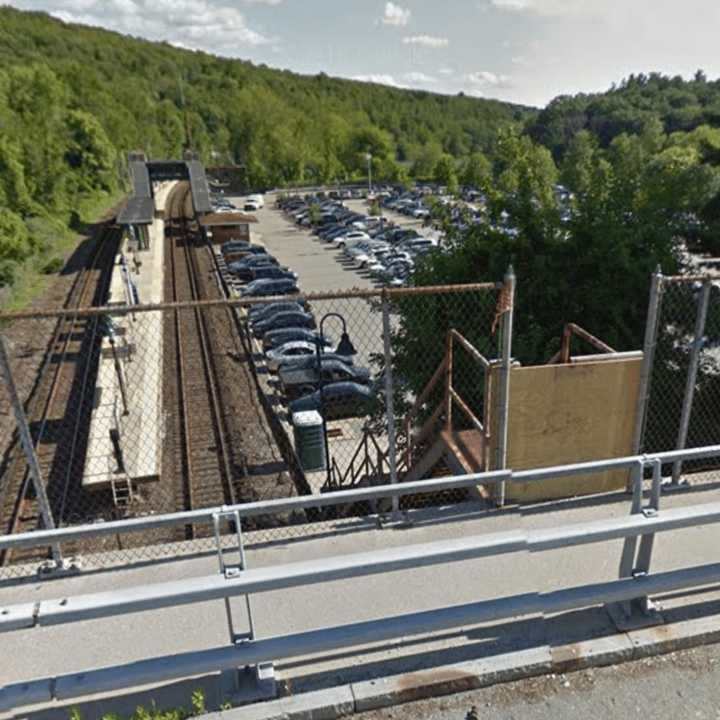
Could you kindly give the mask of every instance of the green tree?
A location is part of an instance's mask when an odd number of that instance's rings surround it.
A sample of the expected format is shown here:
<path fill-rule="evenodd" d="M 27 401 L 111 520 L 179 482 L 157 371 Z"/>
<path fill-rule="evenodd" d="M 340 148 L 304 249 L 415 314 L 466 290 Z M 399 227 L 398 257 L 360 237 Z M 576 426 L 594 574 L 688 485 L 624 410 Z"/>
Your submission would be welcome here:
<path fill-rule="evenodd" d="M 452 156 L 448 154 L 444 154 L 437 162 L 433 171 L 433 180 L 440 185 L 446 187 L 449 194 L 458 194 L 459 186 L 455 161 Z"/>
<path fill-rule="evenodd" d="M 74 170 L 79 188 L 83 191 L 90 192 L 94 190 L 111 190 L 115 185 L 113 175 L 116 165 L 116 151 L 98 120 L 88 113 L 77 110 L 68 112 L 68 120 L 69 136 L 66 157 L 67 164 Z"/>
<path fill-rule="evenodd" d="M 473 152 L 465 161 L 462 166 L 459 179 L 462 185 L 468 187 L 484 189 L 488 188 L 492 180 L 492 164 L 484 154 L 480 152 Z"/>

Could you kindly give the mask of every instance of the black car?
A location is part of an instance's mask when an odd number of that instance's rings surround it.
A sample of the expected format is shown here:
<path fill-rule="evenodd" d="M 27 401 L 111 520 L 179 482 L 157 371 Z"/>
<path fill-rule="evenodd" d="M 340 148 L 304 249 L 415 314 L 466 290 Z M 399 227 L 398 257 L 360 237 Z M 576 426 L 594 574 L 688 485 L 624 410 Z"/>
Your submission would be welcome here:
<path fill-rule="evenodd" d="M 221 250 L 222 254 L 231 254 L 236 252 L 243 251 L 247 249 L 253 245 L 249 241 L 239 240 L 232 240 L 221 244 Z"/>
<path fill-rule="evenodd" d="M 278 262 L 276 258 L 267 254 L 261 254 L 257 255 L 249 255 L 239 260 L 233 262 L 228 265 L 228 270 L 235 274 L 250 270 L 252 268 L 271 265 L 278 265 Z"/>
<path fill-rule="evenodd" d="M 307 303 L 303 300 L 296 301 L 280 302 L 252 306 L 248 312 L 248 318 L 251 323 L 266 319 L 280 312 L 293 311 L 304 311 Z"/>
<path fill-rule="evenodd" d="M 268 265 L 270 266 L 262 266 L 248 269 L 247 273 L 235 274 L 240 279 L 244 279 L 249 281 L 253 281 L 263 279 L 284 279 L 296 281 L 297 275 L 288 268 L 284 267 Z"/>
<path fill-rule="evenodd" d="M 263 344 L 266 349 L 274 348 L 289 342 L 300 341 L 304 341 L 315 345 L 321 339 L 319 335 L 308 328 L 300 327 L 286 328 L 271 330 L 265 333 L 263 337 Z M 326 337 L 323 344 L 328 347 L 332 344 Z"/>
<path fill-rule="evenodd" d="M 290 273 L 289 268 L 282 268 L 275 263 L 265 261 L 244 266 L 231 263 L 228 267 L 229 271 L 241 282 L 248 282 L 258 279 L 264 279 L 295 278 L 296 276 Z M 259 258 L 263 258 L 267 256 L 254 256 Z"/>
<path fill-rule="evenodd" d="M 317 363 L 306 368 L 290 367 L 280 367 L 278 377 L 286 397 L 289 400 L 311 393 L 318 389 L 319 383 L 319 374 Z M 349 382 L 367 386 L 370 382 L 370 373 L 367 368 L 350 366 L 341 361 L 324 359 L 321 363 L 322 381 L 328 385 L 340 382 Z"/>
<path fill-rule="evenodd" d="M 368 413 L 375 393 L 369 386 L 353 382 L 337 382 L 323 387 L 323 388 L 289 403 L 288 410 L 291 416 L 296 413 L 314 410 L 320 412 L 321 408 L 326 420 L 333 420 L 363 416 Z"/>
<path fill-rule="evenodd" d="M 281 328 L 298 327 L 308 328 L 310 329 L 315 327 L 315 320 L 312 314 L 301 311 L 288 311 L 281 312 L 268 318 L 252 324 L 253 333 L 258 337 L 262 337 L 267 332 Z"/>
<path fill-rule="evenodd" d="M 241 294 L 244 297 L 254 297 L 279 295 L 287 295 L 299 293 L 299 289 L 294 279 L 260 279 L 252 282 L 247 285 L 242 289 Z"/>

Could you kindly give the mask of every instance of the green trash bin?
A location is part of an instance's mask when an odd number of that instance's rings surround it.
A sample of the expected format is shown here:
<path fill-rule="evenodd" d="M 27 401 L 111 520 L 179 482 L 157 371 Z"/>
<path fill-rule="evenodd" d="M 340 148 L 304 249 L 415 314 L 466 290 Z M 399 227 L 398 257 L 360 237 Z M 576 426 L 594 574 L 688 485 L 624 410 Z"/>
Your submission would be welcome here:
<path fill-rule="evenodd" d="M 293 414 L 292 419 L 296 451 L 304 471 L 311 472 L 326 470 L 327 466 L 322 417 L 317 411 L 307 411 Z"/>

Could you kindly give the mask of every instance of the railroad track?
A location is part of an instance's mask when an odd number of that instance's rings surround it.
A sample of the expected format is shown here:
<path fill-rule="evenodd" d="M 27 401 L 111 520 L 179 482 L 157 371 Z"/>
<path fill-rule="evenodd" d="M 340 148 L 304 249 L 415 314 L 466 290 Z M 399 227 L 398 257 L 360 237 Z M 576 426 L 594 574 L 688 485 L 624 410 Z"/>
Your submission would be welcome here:
<path fill-rule="evenodd" d="M 172 389 L 173 399 L 172 408 L 178 411 L 181 420 L 175 426 L 174 444 L 180 455 L 180 467 L 183 480 L 182 487 L 175 490 L 178 495 L 177 506 L 190 509 L 235 502 L 233 462 L 228 442 L 229 435 L 219 393 L 219 374 L 212 351 L 209 311 L 197 309 L 173 310 L 172 327 L 175 379 Z M 184 215 L 190 189 L 181 183 L 171 194 L 168 201 L 169 217 L 166 223 L 171 279 L 171 299 L 175 302 L 201 300 L 200 272 L 191 233 Z M 207 528 L 188 526 L 185 530 L 185 538 L 191 539 L 200 533 L 207 533 Z"/>
<path fill-rule="evenodd" d="M 86 393 L 94 377 L 98 352 L 98 320 L 70 312 L 56 321 L 43 363 L 26 407 L 40 467 L 54 518 L 59 525 L 63 523 L 67 499 L 75 498 L 80 489 L 85 450 L 87 423 L 91 405 Z M 36 530 L 41 522 L 38 504 L 33 492 L 24 453 L 17 440 L 7 456 L 0 497 L 0 531 L 7 534 Z M 112 263 L 121 235 L 120 228 L 107 224 L 102 228 L 89 263 L 77 274 L 64 307 L 71 311 L 101 303 L 106 296 Z M 0 565 L 38 560 L 37 551 L 8 551 L 0 555 Z"/>

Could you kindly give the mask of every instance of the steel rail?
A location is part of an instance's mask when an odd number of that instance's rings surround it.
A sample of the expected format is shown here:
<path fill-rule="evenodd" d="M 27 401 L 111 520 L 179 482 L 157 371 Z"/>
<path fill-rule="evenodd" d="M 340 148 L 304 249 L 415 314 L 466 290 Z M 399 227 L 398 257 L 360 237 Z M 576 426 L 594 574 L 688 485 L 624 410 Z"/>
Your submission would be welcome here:
<path fill-rule="evenodd" d="M 631 470 L 638 462 L 648 464 L 657 459 L 664 464 L 679 460 L 694 460 L 720 456 L 720 445 L 641 455 L 522 471 L 505 470 L 434 479 L 348 490 L 320 495 L 301 496 L 227 506 L 212 507 L 195 510 L 63 528 L 48 531 L 42 530 L 20 534 L 0 536 L 0 548 L 40 546 L 97 536 L 128 533 L 168 526 L 202 522 L 210 523 L 214 514 L 238 511 L 241 517 L 249 517 L 387 498 L 400 497 L 416 493 L 428 493 L 493 484 L 501 481 L 536 482 L 562 477 L 585 475 L 608 470 Z"/>
<path fill-rule="evenodd" d="M 410 636 L 416 636 L 488 622 L 539 614 L 552 614 L 605 603 L 627 602 L 638 597 L 698 588 L 720 582 L 720 564 L 710 564 L 683 569 L 579 586 L 542 593 L 534 592 L 379 619 L 248 641 L 240 644 L 153 658 L 91 670 L 7 685 L 0 689 L 0 711 L 31 704 L 70 699 L 95 693 L 116 691 L 136 686 L 164 682 L 190 676 L 217 672 L 260 663 L 355 647 Z"/>
<path fill-rule="evenodd" d="M 46 355 L 38 374 L 37 387 L 41 384 L 46 373 L 50 371 L 53 357 L 57 357 L 48 392 L 43 402 L 39 397 L 28 402 L 33 407 L 29 412 L 34 413 L 36 402 L 42 404 L 40 426 L 34 443 L 36 452 L 44 436 L 48 417 L 55 402 L 61 379 L 77 322 L 81 318 L 80 306 L 86 299 L 93 271 L 104 269 L 99 263 L 110 239 L 117 231 L 112 225 L 106 225 L 100 232 L 88 265 L 83 268 L 73 282 L 66 301 L 66 306 L 57 317 L 58 321 L 47 348 Z M 19 525 L 23 510 L 28 501 L 27 496 L 29 481 L 29 474 L 25 468 L 15 500 L 11 500 L 14 504 L 10 519 L 10 532 L 14 533 Z M 17 465 L 25 458 L 19 448 L 7 475 L 11 478 L 21 469 Z M 7 565 L 10 560 L 10 553 L 4 552 L 0 558 L 0 565 Z M 66 478 L 61 507 L 63 507 L 69 479 Z M 76 425 L 72 440 L 73 454 L 78 429 Z M 59 353 L 53 348 L 60 343 L 64 335 Z M 62 523 L 62 510 L 58 519 Z"/>
<path fill-rule="evenodd" d="M 40 626 L 64 624 L 234 597 L 240 595 L 254 594 L 424 567 L 521 552 L 540 553 L 562 548 L 574 547 L 713 524 L 720 522 L 720 502 L 663 511 L 651 516 L 639 514 L 537 530 L 513 530 L 352 554 L 246 570 L 231 578 L 216 574 L 122 589 L 0 607 L 0 632 Z"/>

